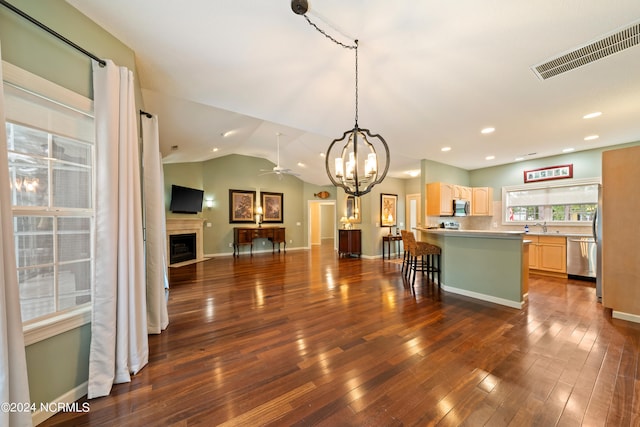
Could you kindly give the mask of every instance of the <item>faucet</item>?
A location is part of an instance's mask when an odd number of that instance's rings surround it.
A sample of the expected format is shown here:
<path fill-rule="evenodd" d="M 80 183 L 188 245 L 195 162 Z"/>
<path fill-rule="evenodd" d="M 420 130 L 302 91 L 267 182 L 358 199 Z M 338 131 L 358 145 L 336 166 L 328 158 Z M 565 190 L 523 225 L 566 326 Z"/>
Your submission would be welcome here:
<path fill-rule="evenodd" d="M 547 233 L 547 229 L 546 222 L 545 220 L 542 224 L 538 223 L 534 224 L 536 226 L 540 226 L 542 227 L 542 231 L 543 233 Z"/>

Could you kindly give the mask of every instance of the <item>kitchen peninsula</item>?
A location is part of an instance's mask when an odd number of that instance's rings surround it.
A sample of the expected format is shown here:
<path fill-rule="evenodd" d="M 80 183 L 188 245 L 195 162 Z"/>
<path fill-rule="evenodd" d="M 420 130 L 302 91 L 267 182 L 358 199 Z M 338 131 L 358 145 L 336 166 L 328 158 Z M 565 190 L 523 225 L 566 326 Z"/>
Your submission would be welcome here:
<path fill-rule="evenodd" d="M 524 303 L 524 297 L 528 291 L 528 243 L 521 232 L 497 231 L 435 229 L 418 227 L 419 239 L 440 246 L 442 253 L 441 267 L 442 275 L 442 288 L 446 291 L 520 309 Z"/>

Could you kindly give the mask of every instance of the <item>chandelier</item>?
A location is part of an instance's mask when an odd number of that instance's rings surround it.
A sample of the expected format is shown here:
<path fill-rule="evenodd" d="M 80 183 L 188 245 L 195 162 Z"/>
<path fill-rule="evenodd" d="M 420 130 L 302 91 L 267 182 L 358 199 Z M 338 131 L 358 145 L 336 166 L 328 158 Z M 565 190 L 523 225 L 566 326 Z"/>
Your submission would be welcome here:
<path fill-rule="evenodd" d="M 382 182 L 386 176 L 389 167 L 390 159 L 388 145 L 382 136 L 378 134 L 372 134 L 368 129 L 360 128 L 358 122 L 358 40 L 354 40 L 354 45 L 346 45 L 327 34 L 311 21 L 306 14 L 308 7 L 307 0 L 291 0 L 291 7 L 295 14 L 304 16 L 309 24 L 326 37 L 336 44 L 344 48 L 354 50 L 355 54 L 355 124 L 353 128 L 345 131 L 341 137 L 332 141 L 327 150 L 325 157 L 325 168 L 330 181 L 336 186 L 343 188 L 346 193 L 358 197 L 369 193 L 373 186 Z M 382 161 L 385 166 L 381 168 Z"/>

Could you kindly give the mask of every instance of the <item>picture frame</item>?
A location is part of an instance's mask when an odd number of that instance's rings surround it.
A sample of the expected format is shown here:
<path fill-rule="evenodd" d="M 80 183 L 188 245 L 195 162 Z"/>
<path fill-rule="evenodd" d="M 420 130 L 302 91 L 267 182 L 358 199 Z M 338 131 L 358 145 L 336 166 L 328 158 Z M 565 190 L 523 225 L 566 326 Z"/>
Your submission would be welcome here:
<path fill-rule="evenodd" d="M 573 164 L 565 164 L 567 165 L 562 165 L 529 170 L 524 170 L 524 183 L 535 182 L 550 180 L 570 178 L 574 177 L 573 176 Z"/>
<path fill-rule="evenodd" d="M 380 227 L 392 227 L 396 226 L 397 214 L 397 204 L 398 196 L 395 194 L 386 194 L 382 193 L 380 197 Z"/>
<path fill-rule="evenodd" d="M 267 192 L 261 192 L 261 204 L 263 211 L 263 216 L 262 223 L 283 223 L 283 214 L 284 204 L 283 193 Z"/>
<path fill-rule="evenodd" d="M 346 197 L 345 216 L 349 221 L 351 223 L 361 223 L 360 206 L 360 198 L 351 195 Z"/>
<path fill-rule="evenodd" d="M 256 192 L 252 191 L 229 189 L 229 223 L 253 223 L 255 220 L 255 212 Z"/>

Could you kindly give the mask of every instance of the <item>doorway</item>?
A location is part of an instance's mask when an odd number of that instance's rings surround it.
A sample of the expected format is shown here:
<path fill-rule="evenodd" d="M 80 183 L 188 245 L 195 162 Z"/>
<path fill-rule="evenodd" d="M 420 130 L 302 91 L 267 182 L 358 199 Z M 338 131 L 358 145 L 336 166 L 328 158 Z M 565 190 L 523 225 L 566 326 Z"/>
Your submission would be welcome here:
<path fill-rule="evenodd" d="M 335 201 L 308 201 L 308 207 L 309 229 L 308 228 L 309 243 L 309 247 L 316 245 L 320 245 L 325 242 L 333 241 L 333 246 L 335 246 L 336 236 L 337 231 L 336 226 L 336 210 Z"/>
<path fill-rule="evenodd" d="M 406 215 L 406 230 L 412 230 L 421 225 L 420 220 L 420 199 L 421 195 L 419 193 L 415 194 L 410 194 L 406 195 L 406 207 L 405 211 Z"/>

